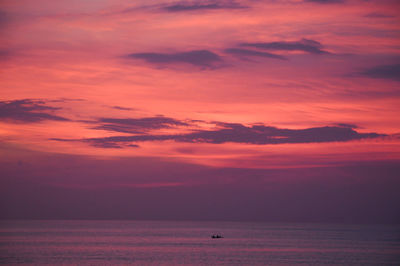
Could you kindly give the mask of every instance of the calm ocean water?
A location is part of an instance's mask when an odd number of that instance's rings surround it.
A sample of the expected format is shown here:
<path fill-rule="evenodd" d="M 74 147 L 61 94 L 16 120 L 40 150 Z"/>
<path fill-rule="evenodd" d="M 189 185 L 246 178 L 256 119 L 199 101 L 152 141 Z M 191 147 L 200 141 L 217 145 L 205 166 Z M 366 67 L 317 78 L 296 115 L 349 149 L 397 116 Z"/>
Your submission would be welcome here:
<path fill-rule="evenodd" d="M 0 263 L 10 265 L 21 264 L 78 265 L 124 265 L 128 264 L 147 265 L 312 265 L 400 265 L 400 226 L 377 226 L 294 224 L 280 224 L 225 222 L 169 222 L 147 221 L 49 221 L 0 221 Z M 211 234 L 223 234 L 223 239 L 211 239 Z"/>

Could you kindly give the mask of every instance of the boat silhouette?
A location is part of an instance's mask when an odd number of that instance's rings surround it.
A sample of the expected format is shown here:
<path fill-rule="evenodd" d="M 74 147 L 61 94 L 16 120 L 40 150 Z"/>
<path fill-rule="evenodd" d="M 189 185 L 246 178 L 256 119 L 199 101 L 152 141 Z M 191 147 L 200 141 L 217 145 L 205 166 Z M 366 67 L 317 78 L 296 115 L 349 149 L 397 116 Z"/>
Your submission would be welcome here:
<path fill-rule="evenodd" d="M 218 234 L 214 235 L 216 234 L 212 235 L 211 238 L 215 239 L 213 238 L 223 238 L 223 236 Z"/>

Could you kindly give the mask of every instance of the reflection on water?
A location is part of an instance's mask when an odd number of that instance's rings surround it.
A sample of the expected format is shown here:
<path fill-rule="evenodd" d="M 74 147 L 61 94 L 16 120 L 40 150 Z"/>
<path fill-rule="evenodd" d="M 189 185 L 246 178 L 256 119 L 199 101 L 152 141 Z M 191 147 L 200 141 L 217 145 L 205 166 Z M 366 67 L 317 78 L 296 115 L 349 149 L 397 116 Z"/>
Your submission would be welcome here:
<path fill-rule="evenodd" d="M 0 221 L 0 264 L 86 264 L 97 265 L 106 264 L 175 265 L 179 264 L 196 265 L 292 265 L 296 264 L 311 265 L 337 264 L 344 265 L 400 265 L 400 226 L 369 225 L 339 225 L 293 224 L 244 223 L 230 222 L 169 222 L 147 221 Z M 219 234 L 225 237 L 220 239 L 211 239 L 212 234 Z"/>

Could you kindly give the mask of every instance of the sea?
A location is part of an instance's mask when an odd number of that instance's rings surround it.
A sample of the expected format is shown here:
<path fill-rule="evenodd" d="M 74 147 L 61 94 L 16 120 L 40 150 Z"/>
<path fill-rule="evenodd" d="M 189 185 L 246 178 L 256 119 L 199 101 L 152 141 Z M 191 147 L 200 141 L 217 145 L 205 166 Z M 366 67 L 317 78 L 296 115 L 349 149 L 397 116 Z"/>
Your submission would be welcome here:
<path fill-rule="evenodd" d="M 293 224 L 234 222 L 147 221 L 82 220 L 2 220 L 0 224 L 0 264 L 11 265 L 400 265 L 400 227 L 396 225 L 351 225 L 329 224 Z M 224 238 L 212 239 L 213 234 L 219 234 Z"/>

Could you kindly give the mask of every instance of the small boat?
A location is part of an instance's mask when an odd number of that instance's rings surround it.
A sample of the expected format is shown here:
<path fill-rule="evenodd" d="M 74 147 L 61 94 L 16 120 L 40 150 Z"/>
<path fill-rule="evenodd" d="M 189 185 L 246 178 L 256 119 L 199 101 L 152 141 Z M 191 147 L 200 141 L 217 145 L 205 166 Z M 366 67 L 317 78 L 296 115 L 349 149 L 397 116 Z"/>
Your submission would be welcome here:
<path fill-rule="evenodd" d="M 217 235 L 213 235 L 210 237 L 214 239 L 215 238 L 223 238 L 223 236 L 216 234 Z"/>

